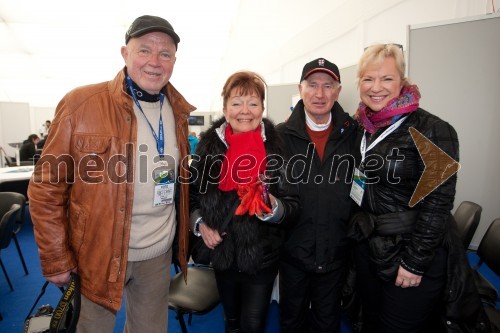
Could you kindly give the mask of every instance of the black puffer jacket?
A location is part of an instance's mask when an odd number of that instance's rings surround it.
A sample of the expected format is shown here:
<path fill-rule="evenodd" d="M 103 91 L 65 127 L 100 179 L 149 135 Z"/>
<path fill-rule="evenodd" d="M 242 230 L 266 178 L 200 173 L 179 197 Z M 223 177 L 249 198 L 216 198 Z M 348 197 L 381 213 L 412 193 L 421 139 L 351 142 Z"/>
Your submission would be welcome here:
<path fill-rule="evenodd" d="M 408 128 L 412 127 L 417 130 L 457 162 L 459 158 L 459 147 L 457 134 L 451 125 L 426 111 L 420 108 L 408 116 L 400 126 L 368 152 L 364 164 L 373 163 L 364 171 L 371 184 L 367 184 L 363 198 L 362 207 L 364 211 L 379 216 L 396 215 L 414 220 L 413 230 L 408 235 L 401 256 L 401 266 L 414 273 L 422 275 L 430 264 L 438 247 L 444 247 L 448 253 L 447 262 L 447 282 L 443 296 L 445 308 L 442 314 L 442 320 L 448 332 L 488 332 L 489 322 L 483 310 L 471 275 L 471 271 L 451 212 L 453 207 L 457 175 L 455 174 L 428 194 L 425 198 L 413 207 L 409 207 L 409 203 L 425 167 Z M 367 140 L 366 146 L 370 145 L 385 129 L 380 129 Z M 363 130 L 361 128 L 358 140 L 361 140 Z M 404 221 L 394 219 L 400 226 Z M 380 168 L 380 161 L 386 162 Z M 415 214 L 408 214 L 411 210 Z"/>
<path fill-rule="evenodd" d="M 284 227 L 290 219 L 297 215 L 300 207 L 297 188 L 287 182 L 285 161 L 280 159 L 284 154 L 283 145 L 273 125 L 269 120 L 263 119 L 266 139 L 264 143 L 268 166 L 272 155 L 276 156 L 278 161 L 282 166 L 271 172 L 266 172 L 267 176 L 272 178 L 275 182 L 270 185 L 269 192 L 281 201 L 284 207 L 284 216 L 278 225 L 261 221 L 257 217 L 248 215 L 234 216 L 225 231 L 224 239 L 211 254 L 211 260 L 214 268 L 220 270 L 234 269 L 249 273 L 254 273 L 277 262 L 279 257 L 284 238 Z M 190 191 L 190 210 L 202 216 L 204 221 L 210 228 L 219 229 L 237 197 L 236 191 L 225 192 L 218 190 L 218 185 L 222 162 L 227 150 L 226 145 L 216 131 L 226 120 L 222 118 L 214 123 L 212 127 L 201 135 L 191 166 L 192 179 Z"/>
<path fill-rule="evenodd" d="M 435 249 L 443 244 L 448 219 L 454 202 L 456 179 L 456 174 L 435 189 L 416 205 L 410 208 L 409 203 L 425 167 L 408 128 L 413 127 L 436 145 L 457 162 L 459 158 L 459 148 L 457 134 L 451 125 L 421 108 L 409 115 L 397 129 L 368 151 L 364 164 L 369 165 L 365 171 L 366 176 L 372 184 L 367 184 L 362 204 L 363 210 L 376 215 L 413 210 L 418 211 L 418 217 L 406 250 L 402 255 L 403 265 L 408 270 L 421 275 L 432 261 Z M 385 129 L 380 129 L 366 141 L 368 147 Z"/>
<path fill-rule="evenodd" d="M 350 248 L 346 234 L 349 217 L 354 203 L 349 196 L 351 185 L 352 171 L 355 163 L 353 155 L 356 136 L 356 124 L 348 114 L 344 112 L 339 103 L 335 103 L 331 111 L 333 125 L 333 129 L 326 144 L 323 160 L 321 161 L 306 131 L 304 104 L 302 100 L 297 103 L 288 121 L 277 126 L 278 131 L 286 143 L 286 147 L 289 153 L 293 179 L 299 183 L 299 190 L 302 206 L 301 214 L 291 223 L 287 225 L 287 238 L 284 248 L 283 259 L 307 271 L 321 273 L 331 271 L 345 264 Z"/>

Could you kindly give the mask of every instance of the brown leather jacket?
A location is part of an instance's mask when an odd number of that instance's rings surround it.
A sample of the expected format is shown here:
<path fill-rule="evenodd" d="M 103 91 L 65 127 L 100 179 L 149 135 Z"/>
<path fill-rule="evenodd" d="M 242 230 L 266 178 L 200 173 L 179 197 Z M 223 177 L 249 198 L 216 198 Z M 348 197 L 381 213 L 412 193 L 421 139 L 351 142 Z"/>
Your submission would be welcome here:
<path fill-rule="evenodd" d="M 34 225 L 34 230 L 44 276 L 53 276 L 78 267 L 82 293 L 92 301 L 118 312 L 121 306 L 128 251 L 134 190 L 135 148 L 137 137 L 137 124 L 133 109 L 133 100 L 125 91 L 125 68 L 111 81 L 77 88 L 66 95 L 57 106 L 56 113 L 40 162 L 36 166 L 28 190 L 30 210 Z M 188 114 L 195 110 L 169 82 L 164 91 L 173 109 L 176 125 L 176 137 L 181 159 L 179 176 L 188 180 Z M 184 271 L 186 267 L 189 229 L 189 197 L 187 181 L 180 186 L 180 194 L 177 208 L 179 235 L 179 260 Z"/>

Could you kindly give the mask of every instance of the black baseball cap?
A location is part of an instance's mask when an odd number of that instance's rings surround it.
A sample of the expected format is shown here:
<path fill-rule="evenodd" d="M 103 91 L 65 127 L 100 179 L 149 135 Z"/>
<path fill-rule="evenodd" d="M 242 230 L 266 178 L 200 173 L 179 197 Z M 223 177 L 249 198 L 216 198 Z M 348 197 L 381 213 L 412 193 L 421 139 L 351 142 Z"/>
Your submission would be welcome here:
<path fill-rule="evenodd" d="M 131 38 L 139 37 L 147 33 L 154 31 L 158 31 L 163 32 L 171 36 L 175 43 L 177 50 L 177 45 L 180 41 L 179 37 L 174 30 L 171 24 L 166 20 L 161 17 L 146 15 L 136 18 L 129 28 L 125 35 L 125 39 L 126 45 Z"/>
<path fill-rule="evenodd" d="M 318 58 L 304 65 L 300 81 L 301 82 L 306 79 L 310 74 L 317 72 L 323 72 L 331 76 L 340 83 L 340 75 L 338 67 L 333 63 L 324 58 Z"/>

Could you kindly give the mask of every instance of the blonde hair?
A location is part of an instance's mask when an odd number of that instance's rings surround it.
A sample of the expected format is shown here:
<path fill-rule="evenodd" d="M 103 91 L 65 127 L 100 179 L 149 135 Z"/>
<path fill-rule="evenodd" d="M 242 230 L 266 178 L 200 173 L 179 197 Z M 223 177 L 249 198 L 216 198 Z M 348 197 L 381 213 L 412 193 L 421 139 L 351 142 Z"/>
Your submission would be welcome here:
<path fill-rule="evenodd" d="M 408 80 L 405 76 L 405 72 L 406 66 L 402 46 L 397 44 L 375 44 L 366 48 L 358 63 L 357 70 L 357 84 L 359 88 L 360 80 L 369 65 L 375 64 L 379 64 L 381 65 L 386 58 L 391 57 L 395 59 L 396 67 L 400 75 L 401 80 L 403 85 L 407 84 Z"/>

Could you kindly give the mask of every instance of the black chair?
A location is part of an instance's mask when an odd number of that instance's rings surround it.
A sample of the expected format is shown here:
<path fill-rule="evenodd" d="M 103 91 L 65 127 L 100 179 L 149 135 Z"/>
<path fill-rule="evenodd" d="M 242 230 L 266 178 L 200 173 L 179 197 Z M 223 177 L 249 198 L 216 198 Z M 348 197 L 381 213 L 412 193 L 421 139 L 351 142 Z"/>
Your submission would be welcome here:
<path fill-rule="evenodd" d="M 191 324 L 191 319 L 193 314 L 198 315 L 206 314 L 216 307 L 219 303 L 219 296 L 215 279 L 215 275 L 213 269 L 207 266 L 189 265 L 187 269 L 187 284 L 181 271 L 171 278 L 169 297 L 169 308 L 175 311 L 182 333 L 188 333 L 184 317 L 185 314 L 189 314 L 189 318 L 188 323 Z"/>
<path fill-rule="evenodd" d="M 474 268 L 474 276 L 476 285 L 481 298 L 485 306 L 486 312 L 491 322 L 492 326 L 494 332 L 500 331 L 500 311 L 496 307 L 496 302 L 499 302 L 498 291 L 478 270 L 484 262 L 499 278 L 500 274 L 500 218 L 496 218 L 488 228 L 481 241 L 477 250 L 477 254 L 480 260 Z"/>
<path fill-rule="evenodd" d="M 13 236 L 14 242 L 26 275 L 29 274 L 17 237 L 17 234 L 21 231 L 24 220 L 25 214 L 26 201 L 26 197 L 22 194 L 15 192 L 0 192 L 0 214 L 8 210 L 12 204 L 17 204 L 21 206 L 21 208 L 18 214 L 16 219 L 16 223 L 13 232 Z"/>
<path fill-rule="evenodd" d="M 478 225 L 479 224 L 482 211 L 482 207 L 474 202 L 467 201 L 463 201 L 458 207 L 454 214 L 454 218 L 456 222 L 460 237 L 461 237 L 464 247 L 467 250 L 474 235 Z"/>
<path fill-rule="evenodd" d="M 17 217 L 17 215 L 21 207 L 19 204 L 12 204 L 7 211 L 0 213 L 1 218 L 0 223 L 0 266 L 4 274 L 10 288 L 12 292 L 14 289 L 11 282 L 1 258 L 1 250 L 8 247 L 14 234 L 13 232 Z"/>

